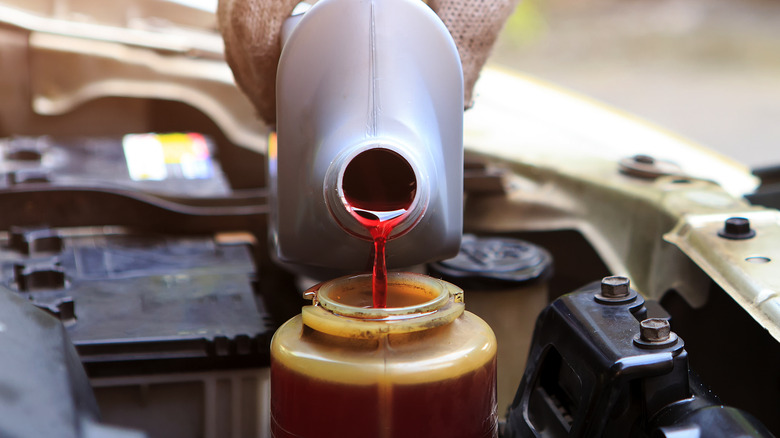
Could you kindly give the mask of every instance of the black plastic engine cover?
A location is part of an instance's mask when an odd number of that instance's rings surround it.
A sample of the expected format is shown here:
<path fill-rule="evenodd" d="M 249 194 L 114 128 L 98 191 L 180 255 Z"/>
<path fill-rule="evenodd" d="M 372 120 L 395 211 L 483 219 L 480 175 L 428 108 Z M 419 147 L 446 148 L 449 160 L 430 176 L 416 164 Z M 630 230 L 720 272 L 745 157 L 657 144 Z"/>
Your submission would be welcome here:
<path fill-rule="evenodd" d="M 633 290 L 627 299 L 615 302 L 606 302 L 597 298 L 601 291 L 599 283 L 594 283 L 553 302 L 538 318 L 526 371 L 510 410 L 504 438 L 540 437 L 772 437 L 768 430 L 750 415 L 737 409 L 724 407 L 689 371 L 688 356 L 681 338 L 648 349 L 639 342 L 640 322 L 648 316 L 644 299 Z"/>

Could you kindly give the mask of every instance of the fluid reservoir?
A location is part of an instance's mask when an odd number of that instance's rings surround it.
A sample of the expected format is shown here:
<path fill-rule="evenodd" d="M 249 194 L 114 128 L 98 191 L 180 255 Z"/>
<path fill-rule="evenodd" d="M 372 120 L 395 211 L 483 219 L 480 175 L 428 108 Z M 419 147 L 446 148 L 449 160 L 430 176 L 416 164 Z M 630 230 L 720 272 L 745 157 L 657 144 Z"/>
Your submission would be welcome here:
<path fill-rule="evenodd" d="M 371 275 L 344 277 L 324 283 L 309 290 L 305 296 L 313 299 L 313 305 L 304 307 L 302 313 L 284 324 L 274 335 L 271 348 L 271 410 L 272 436 L 276 438 L 353 438 L 412 438 L 416 437 L 479 438 L 498 438 L 496 403 L 496 339 L 490 327 L 478 317 L 465 310 L 462 290 L 449 283 L 422 275 L 407 273 L 390 273 L 388 277 L 387 308 L 372 308 Z"/>

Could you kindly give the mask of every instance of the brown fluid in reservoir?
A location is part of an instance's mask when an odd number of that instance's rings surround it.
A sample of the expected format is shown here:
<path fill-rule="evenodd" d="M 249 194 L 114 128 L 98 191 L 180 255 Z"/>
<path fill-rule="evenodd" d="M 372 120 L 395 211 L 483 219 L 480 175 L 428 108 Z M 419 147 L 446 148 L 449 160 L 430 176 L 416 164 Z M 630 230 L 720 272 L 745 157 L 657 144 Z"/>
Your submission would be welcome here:
<path fill-rule="evenodd" d="M 392 231 L 404 218 L 416 195 L 416 178 L 412 169 L 408 162 L 398 154 L 387 149 L 375 148 L 358 154 L 346 167 L 342 182 L 342 188 L 349 211 L 369 232 L 372 237 L 374 246 L 372 267 L 372 280 L 373 308 L 386 308 L 387 295 L 386 243 Z"/>
<path fill-rule="evenodd" d="M 387 382 L 369 385 L 359 385 L 321 380 L 311 375 L 301 374 L 272 361 L 273 390 L 286 395 L 273 399 L 272 410 L 276 414 L 272 421 L 272 433 L 275 438 L 313 437 L 324 438 L 425 438 L 436 437 L 459 438 L 493 438 L 498 436 L 494 418 L 495 392 L 484 390 L 495 385 L 495 355 L 492 360 L 474 370 L 442 380 L 411 384 L 402 384 Z"/>

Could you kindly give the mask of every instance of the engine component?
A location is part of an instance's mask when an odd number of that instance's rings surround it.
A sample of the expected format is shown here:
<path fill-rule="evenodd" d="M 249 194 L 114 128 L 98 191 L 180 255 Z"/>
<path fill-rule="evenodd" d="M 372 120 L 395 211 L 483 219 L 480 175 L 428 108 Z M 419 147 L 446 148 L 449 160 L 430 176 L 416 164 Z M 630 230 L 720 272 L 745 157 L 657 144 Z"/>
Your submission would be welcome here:
<path fill-rule="evenodd" d="M 751 415 L 738 409 L 723 406 L 696 378 L 690 370 L 683 340 L 670 331 L 668 317 L 648 318 L 644 299 L 628 287 L 628 280 L 620 277 L 607 277 L 599 284 L 592 284 L 556 300 L 538 318 L 527 368 L 510 411 L 504 436 L 508 438 L 533 437 L 724 437 L 746 436 L 757 437 L 772 437 L 771 433 Z"/>
<path fill-rule="evenodd" d="M 222 367 L 233 362 L 233 366 L 259 366 L 267 364 L 267 350 L 274 327 L 262 302 L 257 303 L 251 281 L 256 271 L 247 245 L 220 244 L 208 237 L 160 237 L 118 232 L 103 234 L 93 229 L 55 231 L 40 228 L 24 233 L 17 228 L 17 235 L 58 235 L 60 249 L 56 252 L 37 252 L 30 256 L 22 256 L 10 244 L 0 249 L 0 282 L 7 288 L 16 290 L 36 305 L 59 317 L 67 325 L 69 334 L 91 376 L 124 374 L 138 369 L 140 362 L 154 360 L 156 373 L 170 367 L 164 364 L 186 359 L 186 369 Z"/>
<path fill-rule="evenodd" d="M 275 325 L 266 304 L 253 285 L 256 270 L 246 240 L 195 236 L 159 236 L 128 232 L 116 227 L 53 229 L 42 227 L 13 227 L 0 251 L 0 292 L 14 298 L 6 306 L 21 300 L 26 306 L 35 306 L 58 318 L 62 324 L 32 307 L 26 320 L 1 319 L 11 332 L 29 331 L 34 350 L 52 349 L 33 361 L 43 364 L 74 364 L 70 374 L 82 374 L 81 380 L 70 376 L 70 385 L 83 383 L 85 396 L 97 419 L 96 395 L 103 421 L 145 431 L 151 436 L 182 437 L 194 436 L 217 437 L 241 430 L 242 436 L 252 436 L 249 431 L 267 429 L 267 407 L 269 344 Z M 30 327 L 45 321 L 58 348 L 70 347 L 72 358 L 53 357 L 61 352 Z M 25 393 L 44 392 L 50 385 L 26 383 Z M 44 379 L 60 378 L 44 369 L 30 367 Z M 2 426 L 26 425 L 30 422 L 7 421 Z M 3 409 L 17 408 L 18 402 L 2 404 Z M 38 433 L 24 436 L 68 436 L 56 434 Z M 91 381 L 87 381 L 78 359 L 86 369 Z M 83 435 L 88 438 L 114 435 Z M 93 397 L 89 382 L 96 389 Z M 23 354 L 18 347 L 13 355 Z"/>
<path fill-rule="evenodd" d="M 145 133 L 108 137 L 16 137 L 0 139 L 0 174 L 4 174 L 5 184 L 0 184 L 9 188 L 32 183 L 48 183 L 55 186 L 74 185 L 128 189 L 172 197 L 225 197 L 231 194 L 227 179 L 214 157 L 215 146 L 209 137 L 196 133 Z"/>
<path fill-rule="evenodd" d="M 516 389 L 522 377 L 535 319 L 548 303 L 548 285 L 546 281 L 552 270 L 552 256 L 544 248 L 522 240 L 503 237 L 482 237 L 468 234 L 463 237 L 459 254 L 455 258 L 428 265 L 430 275 L 441 278 L 462 288 L 466 293 L 468 310 L 486 321 L 493 330 L 500 346 L 497 355 L 498 373 L 497 382 L 498 413 L 503 415 L 512 401 Z"/>
<path fill-rule="evenodd" d="M 26 299 L 9 290 L 0 288 L 0 347 L 4 353 L 0 357 L 0 418 L 0 436 L 24 438 L 50 437 L 75 438 L 144 438 L 143 433 L 106 426 L 99 423 L 98 406 L 76 352 L 66 333 L 65 329 L 56 319 L 36 308 Z"/>

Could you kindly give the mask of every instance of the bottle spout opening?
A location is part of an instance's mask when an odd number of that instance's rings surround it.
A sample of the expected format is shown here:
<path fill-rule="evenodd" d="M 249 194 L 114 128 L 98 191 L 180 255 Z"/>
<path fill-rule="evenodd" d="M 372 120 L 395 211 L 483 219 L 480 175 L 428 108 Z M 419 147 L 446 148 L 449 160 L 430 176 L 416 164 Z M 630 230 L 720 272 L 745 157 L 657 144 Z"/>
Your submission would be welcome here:
<path fill-rule="evenodd" d="M 389 149 L 379 147 L 360 152 L 346 166 L 342 179 L 341 188 L 346 206 L 359 215 L 371 220 L 390 220 L 407 212 L 414 201 L 417 191 L 417 180 L 414 170 L 408 161 L 399 154 Z"/>
<path fill-rule="evenodd" d="M 338 224 L 347 232 L 362 239 L 371 240 L 373 235 L 367 230 L 378 230 L 383 229 L 388 232 L 387 239 L 392 239 L 404 234 L 416 225 L 423 216 L 427 208 L 429 195 L 427 175 L 416 158 L 400 147 L 389 142 L 359 145 L 335 160 L 331 165 L 327 173 L 325 183 L 325 195 L 327 204 L 331 214 Z"/>

